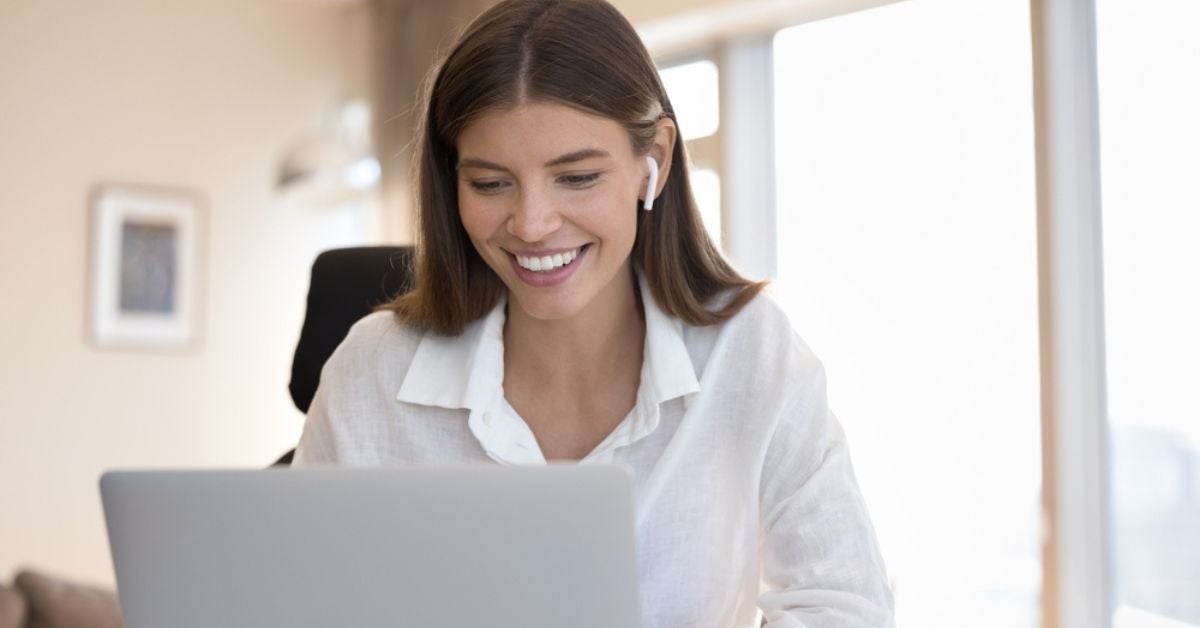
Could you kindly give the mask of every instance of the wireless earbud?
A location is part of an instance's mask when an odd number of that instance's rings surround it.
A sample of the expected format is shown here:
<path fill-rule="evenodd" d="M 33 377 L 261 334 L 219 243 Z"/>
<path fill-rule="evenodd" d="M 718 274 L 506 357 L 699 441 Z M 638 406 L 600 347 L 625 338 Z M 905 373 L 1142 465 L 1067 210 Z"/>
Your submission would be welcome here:
<path fill-rule="evenodd" d="M 645 211 L 652 211 L 655 195 L 657 189 L 659 165 L 657 161 L 651 156 L 647 155 L 645 158 L 649 168 L 649 180 L 646 192 L 643 206 Z"/>

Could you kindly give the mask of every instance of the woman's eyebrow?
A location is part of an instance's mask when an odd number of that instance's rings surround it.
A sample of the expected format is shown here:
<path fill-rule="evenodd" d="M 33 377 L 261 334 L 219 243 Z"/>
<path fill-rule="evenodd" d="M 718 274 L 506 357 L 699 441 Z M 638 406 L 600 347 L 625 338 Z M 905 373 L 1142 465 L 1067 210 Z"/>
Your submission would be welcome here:
<path fill-rule="evenodd" d="M 508 172 L 508 169 L 501 165 L 481 159 L 469 157 L 461 159 L 458 163 L 457 169 L 470 168 L 475 168 L 493 170 Z"/>
<path fill-rule="evenodd" d="M 552 167 L 593 158 L 604 158 L 611 157 L 610 153 L 604 150 L 596 148 L 586 148 L 559 156 L 545 163 L 545 167 Z M 456 168 L 475 168 L 508 172 L 509 169 L 499 164 L 475 157 L 461 158 Z"/>
<path fill-rule="evenodd" d="M 610 153 L 601 149 L 593 148 L 586 148 L 554 158 L 546 163 L 544 167 L 551 167 L 593 158 L 598 158 L 611 157 Z"/>

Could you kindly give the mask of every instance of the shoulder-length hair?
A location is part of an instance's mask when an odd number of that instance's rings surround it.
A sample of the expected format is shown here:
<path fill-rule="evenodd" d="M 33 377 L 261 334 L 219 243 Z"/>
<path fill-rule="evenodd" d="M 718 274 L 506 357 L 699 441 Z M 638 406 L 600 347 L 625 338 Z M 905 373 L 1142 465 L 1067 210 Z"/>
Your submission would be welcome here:
<path fill-rule="evenodd" d="M 444 335 L 459 335 L 465 326 L 487 314 L 505 294 L 505 286 L 479 255 L 466 234 L 458 211 L 456 142 L 463 129 L 486 112 L 536 100 L 559 103 L 618 122 L 627 131 L 635 154 L 647 154 L 655 136 L 657 122 L 664 116 L 679 124 L 652 60 L 630 23 L 605 0 L 504 0 L 478 17 L 467 29 L 437 71 L 430 85 L 418 133 L 418 153 L 415 163 L 418 202 L 414 289 L 381 307 L 393 311 L 401 322 Z M 639 217 L 632 257 L 662 310 L 693 325 L 713 324 L 731 318 L 766 285 L 739 276 L 711 241 L 703 227 L 691 189 L 682 138 L 677 136 L 666 186 L 649 213 L 630 207 Z"/>

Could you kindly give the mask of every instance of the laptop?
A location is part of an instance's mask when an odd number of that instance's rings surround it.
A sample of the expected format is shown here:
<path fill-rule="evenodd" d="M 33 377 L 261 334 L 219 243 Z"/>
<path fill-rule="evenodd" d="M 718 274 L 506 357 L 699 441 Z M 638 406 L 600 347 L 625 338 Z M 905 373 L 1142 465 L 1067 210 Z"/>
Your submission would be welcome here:
<path fill-rule="evenodd" d="M 402 628 L 636 628 L 640 621 L 634 541 L 632 482 L 624 468 L 600 465 L 551 465 L 543 467 L 479 467 L 338 469 L 284 469 L 241 471 L 113 471 L 102 475 L 100 487 L 126 628 Z"/>

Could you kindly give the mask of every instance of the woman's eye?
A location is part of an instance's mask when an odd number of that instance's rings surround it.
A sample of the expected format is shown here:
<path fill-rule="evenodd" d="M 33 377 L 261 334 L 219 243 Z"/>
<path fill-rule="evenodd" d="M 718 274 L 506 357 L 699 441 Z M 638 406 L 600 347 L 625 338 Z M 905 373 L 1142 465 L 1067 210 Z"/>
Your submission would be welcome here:
<path fill-rule="evenodd" d="M 559 177 L 558 181 L 572 187 L 585 187 L 597 181 L 600 177 L 602 173 L 591 173 L 589 174 L 567 175 Z"/>
<path fill-rule="evenodd" d="M 502 190 L 508 184 L 504 181 L 498 180 L 494 180 L 490 181 L 470 181 L 469 184 L 475 191 L 483 193 L 496 193 Z"/>

